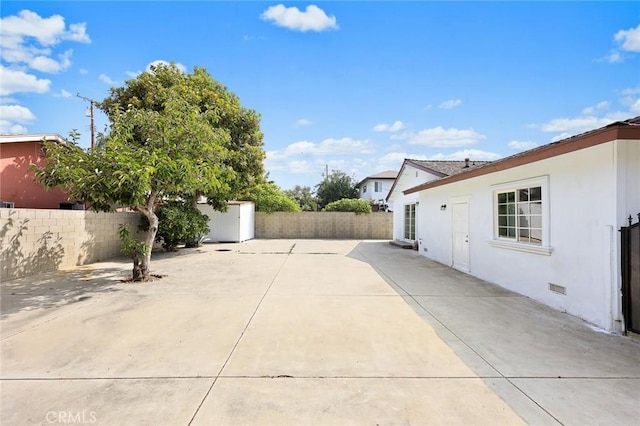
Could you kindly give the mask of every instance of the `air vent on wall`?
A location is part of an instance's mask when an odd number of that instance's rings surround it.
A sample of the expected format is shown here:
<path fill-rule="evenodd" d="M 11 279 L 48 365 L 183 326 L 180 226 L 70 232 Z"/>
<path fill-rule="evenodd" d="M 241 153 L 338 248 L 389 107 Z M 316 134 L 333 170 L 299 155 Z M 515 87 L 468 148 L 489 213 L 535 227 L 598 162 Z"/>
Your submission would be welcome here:
<path fill-rule="evenodd" d="M 549 290 L 555 293 L 566 295 L 567 291 L 566 287 L 551 283 L 549 283 Z"/>

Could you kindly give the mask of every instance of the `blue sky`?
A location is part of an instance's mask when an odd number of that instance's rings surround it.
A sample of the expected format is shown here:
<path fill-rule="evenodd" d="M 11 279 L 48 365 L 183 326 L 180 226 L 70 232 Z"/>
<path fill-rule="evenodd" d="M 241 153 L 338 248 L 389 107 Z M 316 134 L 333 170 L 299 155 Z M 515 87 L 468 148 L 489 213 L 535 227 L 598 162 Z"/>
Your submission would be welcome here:
<path fill-rule="evenodd" d="M 87 105 L 76 94 L 102 101 L 110 87 L 121 85 L 156 61 L 174 61 L 188 71 L 199 65 L 240 97 L 242 104 L 261 113 L 268 175 L 285 190 L 297 184 L 312 186 L 320 182 L 326 164 L 360 179 L 385 170 L 398 170 L 404 159 L 496 159 L 640 114 L 640 2 L 345 2 L 55 2 L 3 1 L 1 10 L 0 133 L 59 133 L 65 137 L 72 128 L 82 131 L 81 145 L 90 145 Z M 107 123 L 100 111 L 96 114 L 99 131 Z"/>

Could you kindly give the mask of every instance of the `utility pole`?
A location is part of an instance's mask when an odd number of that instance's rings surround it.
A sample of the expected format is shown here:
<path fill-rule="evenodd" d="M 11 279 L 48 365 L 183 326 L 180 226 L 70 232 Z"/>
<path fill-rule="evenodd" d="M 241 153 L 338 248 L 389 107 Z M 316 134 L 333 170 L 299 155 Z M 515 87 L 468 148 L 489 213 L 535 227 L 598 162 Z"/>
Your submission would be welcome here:
<path fill-rule="evenodd" d="M 94 114 L 94 105 L 96 101 L 92 99 L 82 96 L 78 93 L 77 92 L 77 97 L 78 97 L 90 103 L 90 117 L 91 145 L 91 150 L 94 151 L 95 145 L 95 135 Z"/>

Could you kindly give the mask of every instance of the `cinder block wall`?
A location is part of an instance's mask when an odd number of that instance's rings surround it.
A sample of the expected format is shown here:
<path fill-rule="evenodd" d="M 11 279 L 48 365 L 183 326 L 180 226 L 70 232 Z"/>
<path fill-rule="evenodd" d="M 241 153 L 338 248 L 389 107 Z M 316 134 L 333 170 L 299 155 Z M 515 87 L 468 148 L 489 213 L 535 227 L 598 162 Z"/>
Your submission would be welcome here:
<path fill-rule="evenodd" d="M 59 269 L 66 269 L 76 266 L 103 260 L 120 255 L 121 244 L 117 232 L 120 224 L 126 224 L 134 234 L 137 230 L 140 215 L 136 213 L 99 213 L 87 211 L 36 209 L 0 209 L 0 240 L 1 244 L 0 263 L 1 270 L 0 279 L 6 280 Z"/>
<path fill-rule="evenodd" d="M 378 239 L 392 239 L 393 214 L 389 213 L 378 212 L 369 214 L 359 214 L 344 212 L 280 212 L 270 213 L 256 212 L 255 234 L 256 238 L 273 239 Z"/>

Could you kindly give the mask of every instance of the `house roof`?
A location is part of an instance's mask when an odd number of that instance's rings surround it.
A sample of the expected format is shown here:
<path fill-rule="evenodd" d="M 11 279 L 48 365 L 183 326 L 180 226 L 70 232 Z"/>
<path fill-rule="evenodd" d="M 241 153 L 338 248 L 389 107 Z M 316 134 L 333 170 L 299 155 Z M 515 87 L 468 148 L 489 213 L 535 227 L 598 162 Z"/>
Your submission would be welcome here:
<path fill-rule="evenodd" d="M 68 143 L 63 137 L 58 134 L 52 133 L 42 134 L 20 134 L 4 135 L 0 135 L 0 143 L 10 143 L 33 142 L 40 142 L 44 139 L 48 141 L 52 141 L 62 143 Z"/>
<path fill-rule="evenodd" d="M 398 175 L 400 177 L 408 165 L 417 169 L 425 171 L 441 178 L 459 174 L 478 168 L 490 163 L 489 161 L 477 161 L 473 160 L 457 161 L 421 160 L 409 159 L 405 159 Z M 397 181 L 397 179 L 392 186 L 386 198 L 388 200 L 395 188 Z"/>
<path fill-rule="evenodd" d="M 395 180 L 398 175 L 398 172 L 390 170 L 388 170 L 372 175 L 371 175 L 365 178 L 356 185 L 356 187 L 360 187 L 366 180 L 373 179 L 388 179 Z"/>
<path fill-rule="evenodd" d="M 419 160 L 407 159 L 406 161 L 420 169 L 433 173 L 442 177 L 449 176 L 468 171 L 468 170 L 488 164 L 490 161 L 476 161 L 472 160 L 466 161 L 448 161 L 426 160 Z"/>
<path fill-rule="evenodd" d="M 604 127 L 587 132 L 556 142 L 545 145 L 494 161 L 463 173 L 448 176 L 407 189 L 402 193 L 409 194 L 426 189 L 444 185 L 455 182 L 500 171 L 539 161 L 616 140 L 623 140 L 636 139 L 640 141 L 640 116 L 623 121 L 615 122 Z"/>

